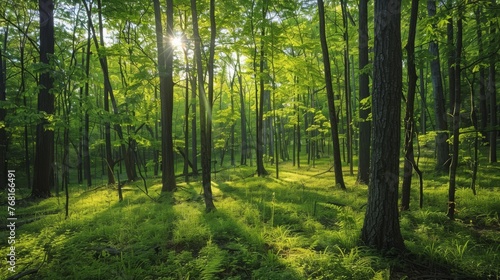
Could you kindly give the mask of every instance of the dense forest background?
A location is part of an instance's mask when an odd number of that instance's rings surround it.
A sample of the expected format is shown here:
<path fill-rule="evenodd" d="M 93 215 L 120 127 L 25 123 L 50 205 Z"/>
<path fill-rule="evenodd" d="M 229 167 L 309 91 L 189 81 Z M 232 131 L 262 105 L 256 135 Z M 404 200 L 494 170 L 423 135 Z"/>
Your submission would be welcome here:
<path fill-rule="evenodd" d="M 321 257 L 303 262 L 301 272 L 286 272 L 298 279 L 362 274 L 362 278 L 387 275 L 382 264 L 366 264 L 370 271 L 353 268 L 354 263 L 374 254 L 381 258 L 412 252 L 428 261 L 438 261 L 439 266 L 412 264 L 410 269 L 443 275 L 456 273 L 472 277 L 498 278 L 499 247 L 499 166 L 497 161 L 499 125 L 497 68 L 500 44 L 500 8 L 495 0 L 459 1 L 369 1 L 365 0 L 313 1 L 246 0 L 230 1 L 50 1 L 3 1 L 0 10 L 0 181 L 6 194 L 15 169 L 17 197 L 27 212 L 53 214 L 61 209 L 61 223 L 89 214 L 81 208 L 89 192 L 105 191 L 92 199 L 107 201 L 95 207 L 111 207 L 111 202 L 153 203 L 143 198 L 169 205 L 158 217 L 163 220 L 181 200 L 206 213 L 209 225 L 229 222 L 226 211 L 237 209 L 224 195 L 236 195 L 258 209 L 243 215 L 254 230 L 282 231 L 266 237 L 289 241 L 279 249 L 267 243 L 265 261 L 245 255 L 255 248 L 211 239 L 218 234 L 239 235 L 246 245 L 260 242 L 230 231 L 231 223 L 223 231 L 170 242 L 163 253 L 153 245 L 156 255 L 193 251 L 191 258 L 221 255 L 217 250 L 241 253 L 248 262 L 234 264 L 234 273 L 224 270 L 229 254 L 209 271 L 192 272 L 192 277 L 264 276 L 235 268 L 275 261 L 269 271 L 285 271 L 281 260 L 299 252 L 290 236 L 298 233 L 279 225 L 279 200 L 295 204 L 293 212 L 283 211 L 283 217 L 304 210 L 308 218 L 281 220 L 283 226 L 312 218 L 301 230 L 325 242 L 316 232 L 337 230 L 328 219 L 352 216 L 347 234 L 357 238 L 339 246 L 335 256 L 351 257 L 352 262 L 334 266 L 327 246 L 311 246 Z M 470 240 L 450 236 L 441 253 L 435 246 L 416 249 L 418 242 L 409 237 L 410 226 L 425 223 L 427 228 L 418 227 L 419 234 L 435 236 L 437 224 L 466 236 L 480 235 L 471 258 L 477 262 L 459 271 Z M 94 246 L 90 251 L 105 252 L 107 257 L 126 254 L 108 239 L 107 247 Z M 200 225 L 190 213 L 182 226 L 195 228 Z M 189 273 L 176 264 L 177 274 L 173 279 L 185 278 Z M 469 210 L 462 207 L 465 197 L 474 201 Z M 162 208 L 154 205 L 145 206 L 153 213 Z M 46 249 L 44 260 L 50 267 L 50 253 Z M 474 234 L 463 229 L 477 224 Z M 392 275 L 405 275 L 401 266 Z M 126 197 L 131 186 L 138 192 Z M 481 252 L 488 252 L 486 259 L 478 259 Z M 116 199 L 106 191 L 116 189 Z M 60 227 L 72 233 L 68 223 Z M 453 253 L 454 259 L 439 258 Z M 287 189 L 296 195 L 286 198 Z M 57 204 L 45 204 L 57 197 Z M 439 212 L 448 219 L 437 218 Z"/>

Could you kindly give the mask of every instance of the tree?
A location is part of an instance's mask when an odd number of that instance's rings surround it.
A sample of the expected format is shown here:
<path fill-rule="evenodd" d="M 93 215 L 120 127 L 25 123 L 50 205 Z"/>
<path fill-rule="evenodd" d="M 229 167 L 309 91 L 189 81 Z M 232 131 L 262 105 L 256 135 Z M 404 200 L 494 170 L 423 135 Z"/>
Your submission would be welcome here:
<path fill-rule="evenodd" d="M 369 75 L 364 68 L 369 64 L 368 51 L 368 40 L 369 42 L 368 33 L 368 0 L 360 0 L 359 5 L 359 36 L 358 40 L 359 56 L 359 98 L 360 102 L 359 111 L 359 116 L 360 120 L 359 127 L 359 140 L 358 163 L 358 182 L 369 183 L 370 148 L 371 134 L 370 130 L 371 126 L 370 122 L 368 119 L 369 113 L 369 109 L 363 106 L 363 102 L 369 97 Z"/>
<path fill-rule="evenodd" d="M 488 84 L 487 89 L 489 97 L 490 105 L 490 122 L 491 130 L 489 134 L 489 142 L 490 146 L 489 153 L 489 163 L 497 163 L 497 136 L 498 132 L 497 123 L 497 117 L 498 119 L 497 110 L 498 105 L 497 103 L 496 76 L 496 69 L 495 65 L 497 61 L 498 54 L 493 53 L 488 69 Z M 495 43 L 494 39 L 496 35 L 496 29 L 495 25 L 492 21 L 490 24 L 490 32 L 492 46 Z M 491 4 L 496 7 L 496 0 L 492 0 Z"/>
<path fill-rule="evenodd" d="M 263 1 L 262 12 L 261 37 L 260 53 L 259 74 L 258 107 L 256 111 L 256 154 L 257 172 L 258 176 L 265 176 L 269 174 L 267 170 L 265 169 L 263 161 L 264 147 L 263 133 L 264 133 L 263 121 L 264 117 L 264 109 L 265 97 L 267 90 L 265 90 L 265 85 L 268 79 L 267 66 L 265 44 L 266 29 L 265 26 L 266 17 L 267 15 L 268 5 L 267 1 Z"/>
<path fill-rule="evenodd" d="M 193 35 L 195 44 L 195 55 L 197 71 L 200 112 L 200 117 L 201 151 L 202 177 L 202 183 L 203 187 L 206 213 L 216 210 L 213 200 L 211 185 L 211 133 L 207 130 L 211 130 L 212 106 L 212 100 L 208 98 L 205 92 L 201 47 L 201 38 L 199 32 L 198 21 L 198 17 L 196 5 L 196 0 L 191 0 L 191 7 L 193 26 Z M 210 0 L 211 32 L 215 32 L 215 18 L 214 13 L 215 5 L 214 0 Z M 214 41 L 211 37 L 211 51 L 213 51 Z M 209 76 L 213 78 L 213 74 Z M 210 54 L 211 57 L 214 54 Z"/>
<path fill-rule="evenodd" d="M 38 95 L 38 111 L 44 115 L 37 126 L 35 160 L 32 191 L 32 197 L 43 198 L 51 197 L 50 189 L 53 184 L 54 142 L 54 131 L 49 127 L 50 123 L 50 119 L 54 113 L 54 96 L 52 90 L 54 81 L 50 69 L 50 61 L 51 57 L 54 53 L 54 21 L 53 14 L 54 4 L 52 0 L 39 0 L 40 24 L 40 62 L 46 65 L 40 76 L 40 89 Z"/>
<path fill-rule="evenodd" d="M 331 135 L 333 144 L 335 180 L 336 184 L 342 189 L 346 189 L 343 177 L 341 160 L 340 155 L 340 146 L 338 132 L 338 121 L 334 101 L 334 94 L 332 82 L 332 75 L 330 67 L 330 63 L 328 47 L 326 38 L 325 23 L 324 4 L 323 0 L 318 0 L 319 25 L 320 33 L 320 38 L 322 49 L 324 68 L 324 72 L 329 112 Z"/>
<path fill-rule="evenodd" d="M 459 151 L 460 121 L 461 93 L 461 71 L 462 41 L 462 18 L 460 13 L 457 22 L 457 39 L 454 57 L 455 64 L 454 68 L 455 72 L 454 79 L 454 91 L 453 105 L 453 124 L 452 128 L 453 134 L 452 154 L 449 173 L 448 207 L 447 216 L 452 220 L 454 219 L 455 211 L 455 205 L 456 175 L 459 157 Z"/>
<path fill-rule="evenodd" d="M 367 207 L 361 237 L 365 244 L 380 250 L 396 249 L 401 251 L 405 248 L 399 225 L 398 207 L 399 158 L 400 138 L 400 132 L 402 81 L 402 60 L 400 27 L 401 17 L 401 2 L 397 0 L 375 0 L 375 19 L 374 64 L 372 102 L 372 131 L 370 175 Z"/>
<path fill-rule="evenodd" d="M 164 39 L 163 34 L 163 30 L 161 22 L 161 12 L 159 0 L 154 0 L 156 35 L 158 54 L 158 71 L 160 78 L 161 119 L 162 130 L 161 134 L 162 144 L 162 191 L 172 191 L 176 189 L 176 184 L 174 170 L 174 158 L 172 132 L 173 93 L 174 87 L 172 74 L 173 76 L 173 51 L 172 40 L 174 36 L 173 25 L 173 13 L 174 9 L 172 0 L 167 0 L 167 32 L 166 49 L 163 45 Z"/>
<path fill-rule="evenodd" d="M 422 173 L 418 167 L 414 157 L 413 140 L 415 134 L 414 111 L 414 107 L 416 91 L 417 76 L 415 62 L 415 43 L 418 9 L 418 0 L 412 0 L 411 9 L 410 25 L 408 41 L 405 47 L 407 53 L 408 71 L 408 94 L 406 100 L 405 131 L 404 148 L 405 153 L 404 158 L 404 176 L 402 188 L 402 199 L 401 206 L 402 210 L 409 210 L 412 173 L 414 168 L 420 179 L 420 207 L 422 207 L 423 198 L 422 194 L 423 190 L 423 184 Z"/>
<path fill-rule="evenodd" d="M 436 40 L 432 40 L 429 44 L 429 53 L 433 56 L 430 62 L 431 78 L 433 87 L 434 107 L 436 126 L 436 131 L 437 131 L 435 139 L 437 156 L 436 169 L 443 171 L 447 170 L 449 166 L 449 160 L 450 156 L 449 154 L 448 133 L 447 116 L 445 108 L 445 99 L 441 73 L 439 54 L 439 47 Z M 435 0 L 429 0 L 427 3 L 427 8 L 429 17 L 434 17 L 436 14 L 436 4 Z"/>

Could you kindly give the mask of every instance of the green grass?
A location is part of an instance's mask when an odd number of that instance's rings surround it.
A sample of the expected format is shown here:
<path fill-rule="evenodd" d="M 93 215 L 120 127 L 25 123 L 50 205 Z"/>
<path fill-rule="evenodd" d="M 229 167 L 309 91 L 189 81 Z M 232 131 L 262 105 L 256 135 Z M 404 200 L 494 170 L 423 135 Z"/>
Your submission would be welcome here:
<path fill-rule="evenodd" d="M 326 159 L 317 160 L 314 168 L 304 165 L 299 169 L 288 163 L 281 164 L 280 180 L 273 177 L 259 178 L 252 176 L 254 167 L 230 168 L 218 173 L 213 187 L 217 212 L 205 214 L 199 178 L 193 178 L 191 183 L 180 183 L 176 193 L 160 195 L 160 179 L 149 179 L 149 192 L 156 202 L 146 196 L 132 184 L 127 184 L 123 202 L 118 202 L 117 190 L 112 186 L 88 190 L 75 186 L 71 187 L 70 214 L 67 220 L 64 215 L 64 198 L 54 197 L 41 201 L 20 200 L 24 191 L 19 189 L 16 213 L 20 221 L 28 221 L 16 229 L 16 272 L 41 266 L 38 272 L 24 278 L 31 279 L 338 279 L 405 279 L 416 277 L 451 275 L 457 277 L 500 279 L 500 197 L 499 166 L 481 163 L 476 197 L 469 188 L 470 179 L 465 165 L 461 166 L 457 195 L 457 220 L 452 222 L 445 217 L 447 198 L 447 175 L 433 172 L 432 161 L 423 157 L 421 164 L 424 171 L 425 188 L 424 209 L 418 209 L 418 195 L 416 177 L 412 189 L 412 210 L 401 214 L 401 226 L 406 245 L 409 250 L 408 256 L 396 259 L 381 255 L 359 243 L 366 202 L 367 186 L 355 183 L 355 176 L 345 176 L 347 191 L 334 188 L 333 172 L 326 172 L 332 163 Z M 0 251 L 5 257 L 8 253 L 7 240 L 8 232 L 2 231 L 0 235 Z M 13 275 L 2 266 L 0 279 Z"/>

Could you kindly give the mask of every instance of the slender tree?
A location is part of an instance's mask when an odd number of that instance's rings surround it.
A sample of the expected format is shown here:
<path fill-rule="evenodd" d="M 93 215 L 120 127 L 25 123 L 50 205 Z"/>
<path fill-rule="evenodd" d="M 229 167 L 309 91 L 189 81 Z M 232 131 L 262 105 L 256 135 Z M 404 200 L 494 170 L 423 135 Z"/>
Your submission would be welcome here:
<path fill-rule="evenodd" d="M 434 103 L 434 108 L 437 134 L 435 138 L 437 158 L 436 169 L 443 171 L 447 170 L 449 166 L 449 154 L 448 133 L 447 116 L 445 108 L 445 100 L 441 72 L 439 54 L 439 47 L 436 40 L 432 40 L 429 44 L 429 51 L 432 57 L 430 62 L 431 78 L 433 87 Z M 429 17 L 434 17 L 436 14 L 436 0 L 428 0 L 427 7 Z"/>
<path fill-rule="evenodd" d="M 368 47 L 369 36 L 368 33 L 368 0 L 359 0 L 359 35 L 358 39 L 359 57 L 359 101 L 360 99 L 359 114 L 360 119 L 359 128 L 358 175 L 357 182 L 369 183 L 370 148 L 371 129 L 371 125 L 368 119 L 369 113 L 370 110 L 364 106 L 361 102 L 366 100 L 369 96 L 369 75 L 364 68 L 369 64 Z"/>
<path fill-rule="evenodd" d="M 396 249 L 401 250 L 405 248 L 399 225 L 398 204 L 399 160 L 399 153 L 401 134 L 400 122 L 401 118 L 402 68 L 401 34 L 400 30 L 401 14 L 401 0 L 375 0 L 375 22 L 374 63 L 372 105 L 372 133 L 370 175 L 368 194 L 368 201 L 361 238 L 366 245 L 382 250 Z"/>
<path fill-rule="evenodd" d="M 454 58 L 455 64 L 454 68 L 455 72 L 454 78 L 455 78 L 454 94 L 453 119 L 453 147 L 449 173 L 448 207 L 447 216 L 453 220 L 455 213 L 455 205 L 456 176 L 458 164 L 459 143 L 460 144 L 459 138 L 460 134 L 460 118 L 461 96 L 461 70 L 462 40 L 462 19 L 460 13 L 457 22 L 457 37 L 456 48 Z"/>
<path fill-rule="evenodd" d="M 494 53 L 490 62 L 488 69 L 488 91 L 490 106 L 490 125 L 489 142 L 490 146 L 489 153 L 489 163 L 497 163 L 497 136 L 498 132 L 497 123 L 498 119 L 497 110 L 498 106 L 497 102 L 496 77 L 496 65 L 498 54 Z M 490 27 L 491 45 L 495 44 L 495 36 L 497 32 L 495 24 L 492 22 L 490 23 Z M 496 7 L 496 0 L 491 0 L 492 5 Z"/>
<path fill-rule="evenodd" d="M 205 207 L 206 212 L 210 212 L 216 209 L 213 200 L 211 185 L 211 133 L 207 132 L 211 129 L 212 108 L 212 104 L 207 96 L 205 92 L 203 76 L 203 69 L 201 47 L 201 38 L 199 32 L 197 8 L 196 7 L 196 0 L 191 0 L 191 7 L 193 26 L 193 35 L 195 44 L 195 55 L 197 71 L 198 85 L 198 89 L 200 104 L 200 123 L 201 145 L 202 184 L 204 193 Z M 215 32 L 215 28 L 214 13 L 215 4 L 214 0 L 210 0 L 211 32 Z M 213 43 L 211 39 L 211 46 L 213 51 Z"/>
<path fill-rule="evenodd" d="M 416 171 L 420 179 L 420 190 L 423 190 L 423 185 L 422 174 L 415 160 L 414 155 L 413 140 L 415 135 L 414 108 L 417 78 L 415 62 L 415 43 L 418 9 L 418 0 L 412 0 L 411 9 L 410 26 L 408 40 L 406 47 L 408 66 L 408 94 L 406 100 L 405 131 L 404 148 L 405 153 L 404 170 L 404 175 L 402 189 L 402 193 L 401 210 L 409 210 L 410 206 L 410 194 L 413 168 Z M 421 194 L 420 207 L 422 207 L 422 192 Z"/>
<path fill-rule="evenodd" d="M 260 53 L 259 74 L 259 95 L 258 104 L 256 127 L 256 154 L 257 172 L 258 176 L 265 176 L 269 174 L 265 168 L 263 159 L 264 149 L 264 129 L 263 125 L 264 113 L 264 107 L 266 93 L 265 86 L 267 80 L 266 77 L 268 76 L 267 72 L 267 68 L 265 44 L 265 40 L 266 32 L 265 23 L 267 15 L 268 9 L 268 2 L 263 0 L 262 12 L 261 37 Z"/>
<path fill-rule="evenodd" d="M 328 103 L 331 131 L 331 135 L 333 144 L 335 180 L 337 186 L 340 186 L 341 189 L 346 189 L 343 177 L 340 153 L 340 147 L 338 131 L 338 121 L 335 108 L 334 99 L 334 94 L 332 82 L 332 76 L 330 66 L 329 52 L 326 38 L 324 4 L 323 0 L 318 0 L 319 24 L 320 34 L 320 38 L 322 49 L 324 67 L 324 71 Z"/>
<path fill-rule="evenodd" d="M 50 116 L 54 114 L 54 96 L 52 92 L 54 82 L 49 66 L 50 58 L 54 53 L 54 21 L 53 14 L 54 4 L 52 0 L 39 0 L 40 26 L 40 61 L 44 64 L 46 68 L 40 76 L 40 89 L 38 95 L 38 111 L 44 115 L 37 127 L 35 158 L 34 173 L 32 191 L 32 197 L 45 198 L 51 196 L 50 189 L 53 184 L 53 176 L 54 172 L 53 168 L 54 158 L 54 131 L 48 127 Z"/>

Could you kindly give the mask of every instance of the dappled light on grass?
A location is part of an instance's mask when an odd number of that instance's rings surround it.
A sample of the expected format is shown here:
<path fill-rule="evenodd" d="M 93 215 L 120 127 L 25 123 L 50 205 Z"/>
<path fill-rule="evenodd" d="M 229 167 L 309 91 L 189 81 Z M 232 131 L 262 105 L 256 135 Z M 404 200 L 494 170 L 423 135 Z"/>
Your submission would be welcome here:
<path fill-rule="evenodd" d="M 64 220 L 64 205 L 56 197 L 22 206 L 19 215 L 28 217 L 35 212 L 40 218 L 19 227 L 19 258 L 24 261 L 19 265 L 44 263 L 37 275 L 45 279 L 108 279 L 112 278 L 171 279 L 333 279 L 343 278 L 370 279 L 385 279 L 391 275 L 422 275 L 417 266 L 411 266 L 402 259 L 390 259 L 362 246 L 359 241 L 366 203 L 367 185 L 356 184 L 354 175 L 345 177 L 348 188 L 346 192 L 334 187 L 332 173 L 327 171 L 330 163 L 318 161 L 316 167 L 296 169 L 283 163 L 280 178 L 251 176 L 254 170 L 250 167 L 231 168 L 217 174 L 219 179 L 212 184 L 217 211 L 205 214 L 200 182 L 179 183 L 177 192 L 167 194 L 161 193 L 161 184 L 153 180 L 148 190 L 155 202 L 131 184 L 124 186 L 124 201 L 118 202 L 116 188 L 102 187 L 90 190 L 74 190 L 71 198 L 70 217 Z M 477 197 L 467 188 L 457 189 L 457 219 L 454 223 L 446 219 L 445 212 L 446 178 L 436 177 L 427 181 L 424 209 L 417 209 L 417 195 L 412 193 L 412 210 L 401 213 L 401 226 L 406 245 L 414 256 L 412 260 L 436 275 L 450 274 L 458 276 L 477 277 L 498 274 L 500 261 L 498 203 L 500 194 L 493 182 L 479 180 Z"/>

